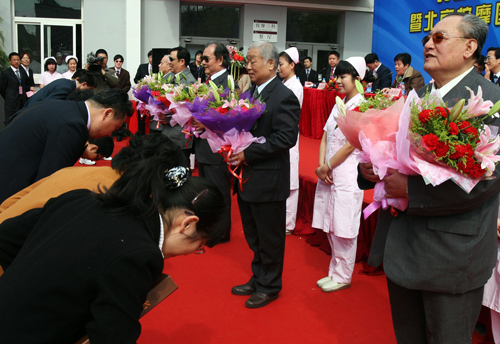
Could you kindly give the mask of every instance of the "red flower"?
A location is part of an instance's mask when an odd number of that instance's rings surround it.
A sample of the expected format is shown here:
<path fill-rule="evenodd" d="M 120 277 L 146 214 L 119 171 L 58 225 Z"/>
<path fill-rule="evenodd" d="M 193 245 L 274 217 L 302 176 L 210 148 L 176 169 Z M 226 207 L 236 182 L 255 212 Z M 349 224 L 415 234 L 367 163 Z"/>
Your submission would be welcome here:
<path fill-rule="evenodd" d="M 456 153 L 451 154 L 450 157 L 452 159 L 458 159 L 464 156 L 469 155 L 469 156 L 473 155 L 472 147 L 468 144 L 466 145 L 458 144 L 454 146 L 455 152 Z"/>
<path fill-rule="evenodd" d="M 440 115 L 444 118 L 447 118 L 447 113 L 445 108 L 441 107 L 436 107 L 434 111 L 434 112 L 436 115 Z"/>
<path fill-rule="evenodd" d="M 431 133 L 430 134 L 424 135 L 422 138 L 423 143 L 424 143 L 428 150 L 432 151 L 436 149 L 438 144 L 438 137 L 435 135 Z"/>
<path fill-rule="evenodd" d="M 424 124 L 426 124 L 430 119 L 432 115 L 432 110 L 423 110 L 423 111 L 419 113 L 419 120 Z"/>
<path fill-rule="evenodd" d="M 458 135 L 459 131 L 458 125 L 454 122 L 451 122 L 449 125 L 449 131 L 451 135 Z"/>
<path fill-rule="evenodd" d="M 360 109 L 359 106 L 356 107 L 351 110 L 359 112 Z"/>
<path fill-rule="evenodd" d="M 470 135 L 471 135 L 476 138 L 478 137 L 478 133 L 477 129 L 471 126 L 470 127 L 470 123 L 466 121 L 462 121 L 464 122 L 461 122 L 460 127 L 461 128 L 463 133 Z"/>
<path fill-rule="evenodd" d="M 218 107 L 219 108 L 214 109 L 218 112 L 222 114 L 226 114 L 229 111 L 228 108 Z"/>
<path fill-rule="evenodd" d="M 159 95 L 161 94 L 160 91 L 151 91 L 151 95 L 155 97 L 161 96 Z"/>
<path fill-rule="evenodd" d="M 437 147 L 435 150 L 435 152 L 436 156 L 440 157 L 444 157 L 448 153 L 449 149 L 450 148 L 448 143 L 439 141 L 438 140 Z"/>

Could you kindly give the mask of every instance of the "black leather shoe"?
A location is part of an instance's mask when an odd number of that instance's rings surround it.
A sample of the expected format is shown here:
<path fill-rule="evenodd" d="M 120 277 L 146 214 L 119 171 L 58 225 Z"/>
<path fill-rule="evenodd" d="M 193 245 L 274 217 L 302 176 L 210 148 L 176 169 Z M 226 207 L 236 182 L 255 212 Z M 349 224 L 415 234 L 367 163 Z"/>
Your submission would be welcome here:
<path fill-rule="evenodd" d="M 255 293 L 255 288 L 251 286 L 248 284 L 244 284 L 242 285 L 234 286 L 231 291 L 233 295 L 242 295 L 244 296 L 249 295 L 253 295 L 251 294 Z"/>
<path fill-rule="evenodd" d="M 245 306 L 249 308 L 258 308 L 263 307 L 267 305 L 271 302 L 277 299 L 279 295 L 278 293 L 274 294 L 266 294 L 258 292 L 256 292 L 246 301 Z"/>

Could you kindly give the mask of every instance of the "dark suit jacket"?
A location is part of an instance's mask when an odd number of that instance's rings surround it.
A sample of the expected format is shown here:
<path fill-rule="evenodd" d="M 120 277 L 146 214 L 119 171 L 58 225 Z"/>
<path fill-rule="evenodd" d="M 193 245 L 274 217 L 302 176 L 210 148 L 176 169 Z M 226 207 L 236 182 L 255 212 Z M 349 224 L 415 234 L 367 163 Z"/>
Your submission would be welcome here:
<path fill-rule="evenodd" d="M 63 78 L 54 81 L 49 84 L 41 89 L 37 92 L 31 97 L 30 97 L 24 107 L 28 107 L 38 102 L 48 100 L 65 100 L 68 96 L 71 93 L 75 90 L 77 85 L 75 80 L 70 80 Z"/>
<path fill-rule="evenodd" d="M 114 86 L 114 88 L 121 89 L 127 92 L 129 91 L 131 87 L 130 76 L 129 72 L 126 70 L 122 68 L 120 71 L 120 75 L 118 75 L 119 80 L 118 84 Z"/>
<path fill-rule="evenodd" d="M 189 64 L 189 66 L 190 70 L 196 80 L 199 78 L 201 78 L 201 82 L 205 82 L 206 81 L 206 77 L 205 70 L 203 66 L 203 64 L 201 64 L 199 72 L 198 71 L 198 67 L 197 67 L 195 62 L 193 62 Z"/>
<path fill-rule="evenodd" d="M 21 64 L 20 68 L 21 66 L 25 71 L 27 75 L 28 79 L 27 80 L 27 86 L 30 87 L 35 86 L 34 77 L 34 73 L 32 69 L 28 67 L 28 68 L 27 72 Z"/>
<path fill-rule="evenodd" d="M 48 201 L 44 208 L 34 209 L 20 216 L 4 221 L 0 227 L 0 265 L 7 269 L 0 279 L 0 295 L 10 295 L 0 303 L 0 343 L 74 343 L 87 333 L 91 343 L 135 343 L 142 330 L 138 321 L 147 293 L 163 270 L 163 260 L 159 247 L 160 226 L 158 213 L 141 221 L 129 215 L 116 215 L 105 211 L 89 190 L 74 190 Z"/>
<path fill-rule="evenodd" d="M 387 87 L 391 87 L 392 75 L 392 73 L 390 69 L 382 64 L 378 67 L 377 73 L 377 77 L 373 84 L 372 89 L 375 92 Z"/>
<path fill-rule="evenodd" d="M 318 83 L 318 72 L 312 69 L 311 69 L 308 77 L 304 68 L 297 73 L 297 75 L 299 78 L 302 85 L 304 86 L 305 82 L 308 81 L 315 83 Z"/>
<path fill-rule="evenodd" d="M 217 153 L 213 153 L 206 139 L 195 138 L 195 143 L 194 141 L 196 158 L 199 163 L 208 164 L 225 164 L 221 155 Z M 228 82 L 227 79 L 229 74 L 226 70 L 222 75 L 212 80 L 217 86 L 223 86 L 225 90 L 228 86 Z"/>
<path fill-rule="evenodd" d="M 255 137 L 266 137 L 266 142 L 262 144 L 254 143 L 244 150 L 246 164 L 242 165 L 244 179 L 250 177 L 243 187 L 244 191 L 240 192 L 238 180 L 235 180 L 235 186 L 242 200 L 249 202 L 264 202 L 285 201 L 290 194 L 290 172 L 289 149 L 296 144 L 298 132 L 298 125 L 300 114 L 300 104 L 294 93 L 280 82 L 278 78 L 274 78 L 264 89 L 260 95 L 266 105 L 266 109 L 250 132 Z M 252 95 L 256 86 L 251 89 Z"/>
<path fill-rule="evenodd" d="M 83 152 L 88 136 L 87 122 L 88 114 L 85 102 L 55 100 L 41 102 L 30 107 L 6 128 L 0 138 L 0 202 L 40 179 L 45 177 L 62 168 L 74 165 Z"/>
<path fill-rule="evenodd" d="M 491 72 L 490 75 L 490 80 L 492 83 L 494 79 L 494 75 L 496 75 Z M 500 79 L 499 77 L 496 83 L 496 85 L 500 86 Z"/>
<path fill-rule="evenodd" d="M 150 63 L 146 63 L 144 64 L 140 64 L 137 70 L 136 74 L 134 78 L 134 83 L 136 83 L 136 84 L 143 78 L 147 75 L 149 75 L 148 68 L 148 64 Z"/>
<path fill-rule="evenodd" d="M 426 185 L 421 176 L 408 176 L 409 205 L 407 210 L 396 217 L 391 216 L 388 210 L 381 210 L 370 254 L 369 265 L 378 266 L 383 260 L 385 273 L 389 279 L 406 288 L 448 293 L 463 293 L 483 286 L 489 278 L 497 259 L 497 242 L 496 235 L 498 208 L 498 194 L 500 190 L 500 164 L 494 174 L 496 179 L 479 182 L 469 194 L 464 191 L 452 181 L 448 181 L 438 186 Z M 500 89 L 479 75 L 474 69 L 443 98 L 451 108 L 459 99 L 469 99 L 470 95 L 465 86 L 470 87 L 477 95 L 478 85 L 483 89 L 483 99 L 495 102 L 500 100 Z M 358 183 L 361 189 L 370 188 L 371 183 L 364 180 L 361 173 L 358 177 Z M 418 92 L 421 97 L 431 85 L 426 85 Z M 499 126 L 498 119 L 491 124 Z"/>
<path fill-rule="evenodd" d="M 19 81 L 15 73 L 10 66 L 0 74 L 0 95 L 4 98 L 5 118 L 8 118 L 16 112 L 23 107 L 27 99 L 26 92 L 30 90 L 30 86 L 28 84 L 28 77 L 24 69 L 20 65 L 19 70 L 21 77 L 21 84 Z M 19 85 L 22 89 L 22 94 L 19 93 Z"/>

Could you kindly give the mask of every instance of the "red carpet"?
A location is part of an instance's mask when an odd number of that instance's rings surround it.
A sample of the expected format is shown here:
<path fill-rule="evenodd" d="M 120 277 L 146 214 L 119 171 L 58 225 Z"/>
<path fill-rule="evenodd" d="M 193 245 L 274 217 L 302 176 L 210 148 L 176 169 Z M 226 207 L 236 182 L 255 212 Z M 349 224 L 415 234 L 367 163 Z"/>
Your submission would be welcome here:
<path fill-rule="evenodd" d="M 247 282 L 250 276 L 250 263 L 252 256 L 243 235 L 236 199 L 233 197 L 231 242 L 208 249 L 205 254 L 176 257 L 165 261 L 164 273 L 170 274 L 180 288 L 141 319 L 143 329 L 138 344 L 175 343 L 277 343 L 314 343 L 343 344 L 374 343 L 387 344 L 396 343 L 393 331 L 385 276 L 370 276 L 357 273 L 363 267 L 357 262 L 351 287 L 334 293 L 324 293 L 316 285 L 317 280 L 327 275 L 330 256 L 310 245 L 300 236 L 287 236 L 283 282 L 283 289 L 278 300 L 261 309 L 248 309 L 243 305 L 248 297 L 231 295 L 231 286 Z M 318 141 L 301 137 L 301 154 L 300 171 L 315 179 L 314 170 L 317 165 L 317 152 L 302 154 L 302 146 L 320 145 Z M 116 144 L 115 153 L 127 144 L 125 140 Z M 478 343 L 483 337 L 476 332 L 473 343 Z M 106 165 L 110 162 L 99 161 L 97 165 Z"/>

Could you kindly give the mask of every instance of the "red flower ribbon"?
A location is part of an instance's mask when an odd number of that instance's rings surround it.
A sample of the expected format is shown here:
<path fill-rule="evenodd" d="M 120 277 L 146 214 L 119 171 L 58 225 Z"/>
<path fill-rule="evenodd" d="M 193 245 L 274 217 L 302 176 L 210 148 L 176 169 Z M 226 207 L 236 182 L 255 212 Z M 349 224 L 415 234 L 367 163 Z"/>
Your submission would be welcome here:
<path fill-rule="evenodd" d="M 243 184 L 247 182 L 248 178 L 244 180 L 242 175 L 243 173 L 243 168 L 241 168 L 239 174 L 236 173 L 236 169 L 237 170 L 239 166 L 235 166 L 234 168 L 231 168 L 232 165 L 228 164 L 227 167 L 231 174 L 240 181 L 240 189 L 243 193 Z M 227 163 L 233 151 L 230 145 L 225 145 L 221 147 L 221 149 L 217 152 L 224 158 L 224 162 L 226 162 Z"/>

